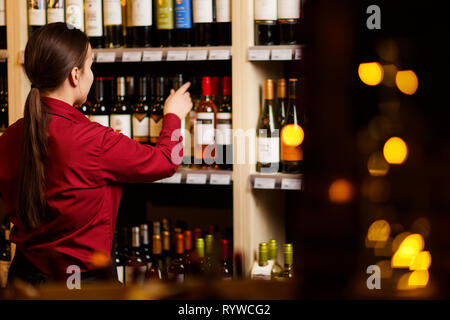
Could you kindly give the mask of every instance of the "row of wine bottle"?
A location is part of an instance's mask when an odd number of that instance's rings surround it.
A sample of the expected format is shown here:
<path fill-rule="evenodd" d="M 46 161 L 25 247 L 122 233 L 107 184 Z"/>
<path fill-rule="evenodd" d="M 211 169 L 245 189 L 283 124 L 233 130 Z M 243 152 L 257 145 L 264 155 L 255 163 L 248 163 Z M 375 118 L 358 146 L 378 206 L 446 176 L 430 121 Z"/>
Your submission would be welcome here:
<path fill-rule="evenodd" d="M 225 45 L 231 45 L 231 0 L 64 0 L 28 0 L 28 21 L 31 32 L 48 23 L 65 22 L 85 32 L 90 39 L 93 48 L 140 47 L 202 46 Z"/>
<path fill-rule="evenodd" d="M 300 173 L 304 170 L 303 159 L 303 151 L 301 145 L 304 138 L 304 133 L 303 128 L 305 120 L 305 111 L 298 107 L 297 92 L 301 87 L 302 79 L 292 78 L 287 81 L 284 79 L 277 80 L 277 98 L 275 101 L 275 84 L 273 79 L 266 79 L 264 83 L 264 100 L 257 128 L 257 160 L 256 171 L 264 173 L 272 173 L 280 171 L 286 173 Z M 286 95 L 287 88 L 288 86 L 288 95 Z"/>
<path fill-rule="evenodd" d="M 0 77 L 0 132 L 1 132 L 5 131 L 8 126 L 8 102 L 7 77 L 2 75 Z"/>
<path fill-rule="evenodd" d="M 89 119 L 105 126 L 111 126 L 116 132 L 120 132 L 141 143 L 156 144 L 162 130 L 164 101 L 171 89 L 178 89 L 187 79 L 181 73 L 172 78 L 144 76 L 138 77 L 138 90 L 135 90 L 135 77 L 96 78 L 92 92 L 87 102 L 79 108 Z M 199 88 L 199 80 L 196 76 L 189 79 L 192 85 L 190 91 L 194 106 L 192 110 L 182 122 L 181 131 L 183 138 L 184 155 L 182 165 L 186 167 L 204 167 L 226 169 L 232 169 L 232 158 L 231 105 L 231 78 L 228 76 L 222 77 L 203 77 L 201 92 Z M 107 100 L 106 96 L 115 98 Z"/>
<path fill-rule="evenodd" d="M 272 239 L 267 242 L 269 243 L 263 242 L 259 244 L 258 257 L 252 268 L 251 275 L 251 279 L 258 280 L 272 280 L 289 279 L 294 277 L 293 254 L 293 247 L 292 243 L 287 243 L 283 245 L 284 263 L 283 267 L 280 266 L 277 261 L 278 245 L 276 239 Z"/>
<path fill-rule="evenodd" d="M 115 264 L 117 269 L 119 281 L 125 284 L 142 284 L 148 281 L 159 281 L 182 282 L 188 279 L 203 277 L 216 279 L 231 280 L 233 275 L 230 240 L 221 237 L 212 225 L 207 233 L 199 228 L 195 228 L 193 233 L 190 229 L 184 229 L 178 226 L 172 230 L 168 227 L 167 218 L 161 222 L 157 221 L 153 222 L 151 234 L 147 223 L 131 228 L 131 242 L 129 241 L 130 229 L 126 228 L 121 229 L 115 249 Z M 174 235 L 172 241 L 171 233 Z"/>

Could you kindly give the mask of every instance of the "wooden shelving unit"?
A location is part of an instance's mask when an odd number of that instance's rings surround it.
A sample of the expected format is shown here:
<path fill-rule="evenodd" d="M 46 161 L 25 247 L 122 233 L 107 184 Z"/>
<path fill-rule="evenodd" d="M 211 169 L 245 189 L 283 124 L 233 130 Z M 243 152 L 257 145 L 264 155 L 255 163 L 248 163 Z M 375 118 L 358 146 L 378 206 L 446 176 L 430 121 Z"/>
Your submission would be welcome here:
<path fill-rule="evenodd" d="M 232 0 L 232 46 L 228 47 L 115 49 L 104 49 L 94 50 L 96 62 L 178 61 L 174 57 L 186 62 L 208 60 L 231 60 L 233 101 L 233 128 L 251 132 L 256 135 L 256 126 L 261 104 L 261 90 L 265 77 L 283 77 L 283 72 L 276 63 L 269 62 L 274 60 L 287 61 L 302 58 L 302 46 L 272 46 L 266 47 L 254 46 L 253 0 Z M 249 272 L 253 262 L 258 243 L 275 237 L 282 244 L 286 239 L 286 222 L 284 216 L 278 213 L 285 212 L 286 203 L 277 192 L 266 192 L 262 195 L 255 191 L 255 178 L 262 178 L 256 174 L 254 162 L 253 163 L 235 164 L 233 172 L 214 171 L 208 172 L 180 169 L 176 178 L 167 179 L 160 183 L 184 183 L 196 181 L 205 185 L 228 181 L 233 190 L 233 218 L 234 250 L 243 253 L 244 272 Z M 27 1 L 7 0 L 7 26 L 8 48 L 6 52 L 0 52 L 0 59 L 7 56 L 9 97 L 9 119 L 10 125 L 23 116 L 23 107 L 31 86 L 22 67 L 23 54 L 28 38 L 27 15 Z M 265 52 L 266 59 L 254 59 L 254 53 L 262 55 L 260 51 Z M 298 179 L 296 183 L 302 185 L 301 176 L 292 176 L 291 179 Z M 275 186 L 278 186 L 278 179 L 288 178 L 277 174 Z M 196 177 L 191 177 L 204 173 L 207 179 Z M 250 151 L 248 147 L 244 152 L 248 160 Z M 238 146 L 234 143 L 234 155 L 238 153 Z M 256 63 L 252 60 L 267 61 L 268 63 Z M 224 175 L 219 178 L 212 175 Z M 278 256 L 281 262 L 281 251 Z"/>

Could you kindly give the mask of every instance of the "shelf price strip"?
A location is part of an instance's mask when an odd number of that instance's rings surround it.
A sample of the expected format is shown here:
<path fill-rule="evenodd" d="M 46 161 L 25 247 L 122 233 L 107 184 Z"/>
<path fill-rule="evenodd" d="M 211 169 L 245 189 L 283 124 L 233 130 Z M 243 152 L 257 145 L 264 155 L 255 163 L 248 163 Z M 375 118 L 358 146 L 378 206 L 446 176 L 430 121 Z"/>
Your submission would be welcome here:
<path fill-rule="evenodd" d="M 115 52 L 98 52 L 97 55 L 96 62 L 103 63 L 110 63 L 115 62 L 116 54 Z"/>
<path fill-rule="evenodd" d="M 142 52 L 140 51 L 126 51 L 125 53 L 124 51 L 122 58 L 122 62 L 141 62 L 142 58 Z"/>
<path fill-rule="evenodd" d="M 301 179 L 283 178 L 281 182 L 281 189 L 286 190 L 301 190 L 302 188 L 302 181 Z"/>
<path fill-rule="evenodd" d="M 275 189 L 275 185 L 276 179 L 274 178 L 255 178 L 254 183 L 254 188 L 259 189 Z"/>
<path fill-rule="evenodd" d="M 186 184 L 206 184 L 207 176 L 206 174 L 187 174 Z"/>
<path fill-rule="evenodd" d="M 210 184 L 213 185 L 229 185 L 231 180 L 231 176 L 230 175 L 220 174 L 211 174 L 210 179 Z"/>

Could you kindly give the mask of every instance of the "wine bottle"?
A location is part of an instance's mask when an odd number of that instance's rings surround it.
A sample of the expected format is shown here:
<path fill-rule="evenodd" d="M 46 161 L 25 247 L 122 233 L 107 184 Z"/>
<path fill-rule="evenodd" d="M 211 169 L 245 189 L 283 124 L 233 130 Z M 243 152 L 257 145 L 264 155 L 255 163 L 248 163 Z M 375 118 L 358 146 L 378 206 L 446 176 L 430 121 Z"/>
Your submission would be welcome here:
<path fill-rule="evenodd" d="M 300 16 L 300 5 L 301 0 L 278 0 L 278 20 L 280 32 L 280 44 L 285 45 L 292 45 L 298 43 L 298 35 L 296 31 L 298 27 Z"/>
<path fill-rule="evenodd" d="M 162 129 L 163 120 L 164 98 L 165 92 L 164 81 L 164 77 L 157 77 L 156 82 L 156 98 L 154 103 L 151 108 L 150 115 L 150 144 L 155 145 L 159 139 L 160 133 Z"/>
<path fill-rule="evenodd" d="M 132 119 L 133 133 L 133 139 L 141 143 L 149 143 L 150 139 L 149 134 L 149 115 L 150 109 L 147 98 L 147 77 L 139 77 L 139 100 L 135 108 Z"/>
<path fill-rule="evenodd" d="M 110 120 L 110 124 L 114 131 L 124 134 L 130 138 L 132 137 L 131 126 L 131 111 L 127 102 L 125 98 L 126 93 L 125 88 L 125 77 L 117 77 L 117 88 L 116 101 L 111 111 Z"/>
<path fill-rule="evenodd" d="M 270 239 L 268 245 L 269 254 L 268 257 L 269 261 L 272 261 L 272 265 L 273 265 L 271 272 L 271 279 L 278 279 L 280 276 L 282 269 L 280 265 L 279 265 L 277 261 L 278 249 L 278 244 L 276 240 L 274 239 Z"/>
<path fill-rule="evenodd" d="M 186 267 L 186 263 L 184 259 L 184 237 L 182 233 L 178 233 L 176 236 L 176 253 L 168 268 L 168 280 L 176 282 L 185 282 L 187 268 Z"/>
<path fill-rule="evenodd" d="M 131 47 L 149 47 L 150 45 L 151 34 L 153 21 L 152 20 L 152 0 L 128 0 L 127 5 L 127 45 Z"/>
<path fill-rule="evenodd" d="M 267 243 L 264 242 L 259 244 L 258 260 L 254 262 L 253 269 L 252 267 L 251 274 L 251 279 L 256 280 L 271 280 L 271 278 L 272 262 L 268 260 L 268 248 Z"/>
<path fill-rule="evenodd" d="M 35 31 L 46 24 L 46 9 L 45 0 L 28 0 L 28 15 L 29 35 L 30 35 Z"/>
<path fill-rule="evenodd" d="M 162 234 L 163 254 L 162 252 L 163 266 L 163 268 L 166 273 L 168 272 L 168 268 L 169 268 L 172 257 L 171 243 L 170 238 L 170 232 L 168 231 L 163 231 Z"/>
<path fill-rule="evenodd" d="M 177 46 L 189 47 L 193 45 L 194 34 L 193 30 L 192 15 L 192 0 L 175 0 L 175 28 L 176 26 L 175 35 L 175 40 Z"/>
<path fill-rule="evenodd" d="M 219 93 L 219 78 L 218 76 L 214 76 L 212 77 L 211 78 L 211 88 L 212 92 L 211 94 L 211 98 L 215 105 L 218 106 L 221 104 L 221 101 Z"/>
<path fill-rule="evenodd" d="M 132 227 L 132 245 L 130 254 L 126 262 L 125 267 L 125 285 L 134 284 L 143 284 L 144 282 L 147 269 L 147 265 L 142 258 L 140 251 L 140 232 L 139 227 Z"/>
<path fill-rule="evenodd" d="M 256 171 L 264 173 L 271 173 L 278 172 L 280 163 L 280 152 L 279 129 L 279 125 L 274 111 L 274 84 L 272 79 L 266 79 L 264 85 L 264 105 L 259 120 L 257 130 L 257 164 Z"/>
<path fill-rule="evenodd" d="M 213 267 L 214 261 L 213 256 L 214 242 L 214 238 L 212 234 L 207 234 L 205 238 L 205 257 L 204 262 L 205 272 L 209 274 L 210 277 L 212 272 L 213 274 Z"/>
<path fill-rule="evenodd" d="M 189 129 L 191 146 L 190 147 L 190 154 L 191 158 L 190 167 L 194 166 L 195 144 L 195 131 L 196 115 L 197 115 L 196 111 L 199 104 L 201 100 L 201 87 L 199 77 L 195 77 L 191 77 L 191 85 L 190 89 L 193 106 L 189 114 Z"/>
<path fill-rule="evenodd" d="M 197 238 L 196 241 L 196 249 L 195 256 L 193 264 L 193 276 L 200 276 L 205 275 L 207 269 L 205 263 L 205 240 L 202 238 Z"/>
<path fill-rule="evenodd" d="M 126 258 L 124 252 L 121 250 L 123 250 L 123 246 L 121 240 L 123 240 L 119 237 L 117 242 L 115 244 L 115 250 L 114 254 L 116 270 L 117 274 L 118 280 L 120 283 L 124 284 L 125 274 L 125 270 L 124 272 Z"/>
<path fill-rule="evenodd" d="M 195 136 L 195 157 L 194 162 L 198 167 L 202 168 L 215 167 L 215 161 L 215 126 L 217 109 L 212 99 L 211 77 L 202 77 L 202 98 L 196 109 Z"/>
<path fill-rule="evenodd" d="M 231 95 L 231 77 L 226 75 L 223 79 L 223 102 L 219 106 L 217 112 L 217 128 L 216 132 L 217 136 L 217 159 L 216 161 L 220 169 L 228 170 L 232 170 L 233 157 L 232 132 L 232 118 Z"/>
<path fill-rule="evenodd" d="M 92 103 L 90 98 L 88 98 L 87 101 L 80 106 L 79 109 L 88 119 L 90 119 L 91 113 L 90 114 L 92 107 Z"/>
<path fill-rule="evenodd" d="M 8 47 L 6 46 L 7 40 L 6 22 L 5 7 L 5 0 L 0 0 L 0 49 L 5 49 Z"/>
<path fill-rule="evenodd" d="M 286 100 L 286 81 L 283 77 L 283 79 L 279 79 L 277 82 L 277 103 L 276 114 L 278 122 L 283 127 L 286 116 L 286 109 L 287 105 Z"/>
<path fill-rule="evenodd" d="M 97 77 L 94 84 L 95 88 L 95 98 L 93 106 L 90 113 L 90 120 L 98 123 L 106 127 L 110 127 L 109 118 L 109 111 L 106 105 L 104 98 L 104 79 L 100 77 Z"/>
<path fill-rule="evenodd" d="M 150 280 L 162 280 L 164 277 L 162 270 L 163 265 L 162 264 L 161 253 L 162 255 L 162 242 L 161 237 L 160 222 L 153 222 L 152 249 L 152 254 L 151 259 L 152 259 L 147 271 L 146 278 Z"/>
<path fill-rule="evenodd" d="M 148 91 L 147 91 L 149 95 L 149 105 L 152 106 L 155 101 L 156 97 L 156 91 L 155 82 L 155 78 L 149 75 L 146 76 L 148 87 Z"/>
<path fill-rule="evenodd" d="M 185 230 L 183 234 L 184 234 L 184 249 L 185 249 L 183 257 L 186 265 L 186 272 L 187 276 L 192 273 L 192 258 L 193 260 L 192 251 L 192 232 L 189 230 Z"/>
<path fill-rule="evenodd" d="M 66 23 L 73 26 L 78 29 L 84 32 L 84 5 L 83 0 L 66 0 Z"/>
<path fill-rule="evenodd" d="M 227 239 L 223 239 L 221 240 L 222 248 L 222 256 L 220 270 L 220 274 L 221 280 L 232 280 L 232 276 L 233 277 L 231 264 L 229 260 L 229 246 L 228 241 Z"/>
<path fill-rule="evenodd" d="M 159 44 L 162 47 L 169 47 L 174 46 L 175 42 L 174 33 L 175 24 L 174 13 L 174 4 L 173 0 L 157 0 L 156 3 L 156 9 L 157 25 Z"/>
<path fill-rule="evenodd" d="M 147 271 L 151 262 L 151 249 L 149 235 L 149 228 L 148 224 L 141 224 L 140 226 L 140 230 L 141 246 L 140 250 L 142 257 L 142 258 L 147 265 Z"/>
<path fill-rule="evenodd" d="M 202 229 L 197 227 L 197 228 L 194 229 L 194 238 L 195 242 L 198 238 L 202 238 L 203 237 L 203 233 Z"/>
<path fill-rule="evenodd" d="M 126 100 L 129 105 L 131 110 L 133 110 L 137 101 L 135 93 L 135 80 L 134 76 L 127 76 L 126 79 Z"/>
<path fill-rule="evenodd" d="M 195 35 L 195 44 L 198 46 L 212 46 L 214 40 L 213 32 L 214 34 L 213 4 L 213 0 L 193 0 L 193 16 Z"/>
<path fill-rule="evenodd" d="M 188 167 L 191 163 L 191 137 L 189 134 L 189 126 L 190 124 L 189 113 L 185 118 L 181 119 L 181 135 L 183 139 L 183 158 L 180 167 Z M 177 74 L 173 80 L 173 88 L 176 92 L 184 83 L 184 78 L 182 74 Z"/>
<path fill-rule="evenodd" d="M 274 45 L 279 44 L 279 28 L 277 22 L 277 0 L 255 0 L 254 4 L 255 34 L 255 41 L 256 45 Z"/>
<path fill-rule="evenodd" d="M 302 171 L 303 161 L 303 151 L 301 145 L 304 137 L 304 133 L 301 125 L 303 125 L 303 116 L 300 109 L 296 105 L 296 93 L 298 86 L 299 79 L 289 79 L 289 90 L 288 109 L 285 122 L 281 132 L 281 166 L 282 172 L 289 173 L 299 173 Z"/>
<path fill-rule="evenodd" d="M 218 45 L 227 46 L 231 45 L 231 4 L 231 0 L 216 0 L 216 17 L 217 21 L 216 28 L 216 33 L 215 37 L 218 41 Z"/>
<path fill-rule="evenodd" d="M 290 279 L 294 277 L 293 256 L 293 245 L 289 243 L 288 243 L 284 245 L 284 267 L 280 276 L 284 279 Z"/>
<path fill-rule="evenodd" d="M 10 231 L 8 225 L 9 227 L 9 222 L 6 222 L 6 224 L 0 226 L 0 261 L 3 261 L 10 262 L 11 258 L 11 253 L 9 235 Z"/>
<path fill-rule="evenodd" d="M 85 0 L 85 16 L 86 30 L 86 34 L 89 38 L 92 48 L 102 48 L 104 45 L 103 17 L 103 10 L 102 8 L 103 4 L 103 0 Z"/>
<path fill-rule="evenodd" d="M 47 4 L 47 24 L 61 22 L 65 22 L 65 17 L 64 0 L 46 0 Z"/>
<path fill-rule="evenodd" d="M 105 37 L 105 48 L 116 48 L 120 47 L 124 45 L 123 40 L 123 32 L 122 13 L 121 0 L 104 0 L 103 4 Z"/>

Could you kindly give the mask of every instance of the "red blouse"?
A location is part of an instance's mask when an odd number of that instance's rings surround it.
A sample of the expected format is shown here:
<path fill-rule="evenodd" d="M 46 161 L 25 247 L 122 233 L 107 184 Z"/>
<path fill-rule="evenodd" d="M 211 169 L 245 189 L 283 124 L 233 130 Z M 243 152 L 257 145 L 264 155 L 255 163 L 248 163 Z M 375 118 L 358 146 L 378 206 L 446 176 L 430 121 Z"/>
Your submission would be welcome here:
<path fill-rule="evenodd" d="M 182 157 L 182 138 L 179 131 L 181 124 L 180 118 L 174 114 L 167 114 L 164 119 L 163 128 L 156 146 L 143 145 L 112 129 L 90 121 L 79 111 L 65 102 L 51 98 L 41 98 L 49 107 L 50 118 L 48 129 L 48 158 L 46 166 L 46 192 L 48 207 L 59 215 L 54 220 L 32 232 L 26 232 L 16 214 L 17 207 L 15 202 L 17 195 L 16 189 L 19 169 L 23 119 L 19 120 L 8 128 L 0 138 L 0 189 L 1 197 L 5 204 L 6 214 L 14 225 L 10 238 L 30 261 L 43 272 L 50 275 L 64 275 L 68 265 L 78 265 L 84 273 L 94 267 L 89 263 L 93 252 L 111 253 L 117 213 L 122 194 L 122 184 L 127 183 L 152 182 L 173 175 L 179 166 L 172 159 L 172 151 L 178 151 Z"/>

